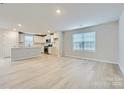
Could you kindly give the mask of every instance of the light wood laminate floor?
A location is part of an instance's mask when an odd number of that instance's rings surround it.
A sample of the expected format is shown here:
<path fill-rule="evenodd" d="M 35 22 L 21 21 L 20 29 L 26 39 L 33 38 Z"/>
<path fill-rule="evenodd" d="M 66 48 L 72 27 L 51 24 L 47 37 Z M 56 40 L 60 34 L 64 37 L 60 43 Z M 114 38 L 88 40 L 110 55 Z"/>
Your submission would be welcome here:
<path fill-rule="evenodd" d="M 115 64 L 103 63 L 90 61 L 77 59 L 65 57 L 59 57 L 43 55 L 41 57 L 33 58 L 31 59 L 18 61 L 10 64 L 9 59 L 7 60 L 2 60 L 4 61 L 8 61 L 4 64 L 0 65 L 0 88 L 19 88 L 24 89 L 22 88 L 31 89 L 46 89 L 56 88 L 66 89 L 75 88 L 73 89 L 82 88 L 107 88 L 124 88 L 124 77 L 120 71 L 119 67 Z M 0 61 L 0 62 L 4 63 L 1 61 Z"/>

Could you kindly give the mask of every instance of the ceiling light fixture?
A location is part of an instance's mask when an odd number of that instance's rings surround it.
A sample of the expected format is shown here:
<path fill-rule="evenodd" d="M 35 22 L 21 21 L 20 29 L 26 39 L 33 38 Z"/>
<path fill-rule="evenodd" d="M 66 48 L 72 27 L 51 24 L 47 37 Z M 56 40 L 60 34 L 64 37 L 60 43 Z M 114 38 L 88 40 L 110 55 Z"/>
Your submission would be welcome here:
<path fill-rule="evenodd" d="M 56 12 L 57 14 L 61 14 L 61 10 L 59 9 L 57 9 Z"/>
<path fill-rule="evenodd" d="M 50 30 L 48 30 L 48 33 L 50 33 Z"/>
<path fill-rule="evenodd" d="M 21 27 L 23 25 L 19 24 L 17 25 Z"/>

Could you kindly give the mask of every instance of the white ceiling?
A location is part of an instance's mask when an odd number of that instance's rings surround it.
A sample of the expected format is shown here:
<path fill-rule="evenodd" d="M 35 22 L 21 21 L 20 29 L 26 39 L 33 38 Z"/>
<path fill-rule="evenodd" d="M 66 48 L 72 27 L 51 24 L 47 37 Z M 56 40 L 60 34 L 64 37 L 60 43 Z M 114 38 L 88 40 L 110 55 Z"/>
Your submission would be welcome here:
<path fill-rule="evenodd" d="M 36 32 L 41 33 L 46 32 L 49 30 L 53 32 L 56 31 L 60 31 L 72 29 L 89 26 L 103 23 L 111 21 L 118 20 L 120 15 L 121 11 L 124 10 L 124 4 L 3 4 L 1 5 L 0 6 L 0 28 L 5 29 L 11 29 L 15 28 L 18 30 L 20 30 L 26 32 Z M 56 13 L 56 9 L 60 9 L 62 11 L 61 15 L 57 15 Z M 18 27 L 17 24 L 20 24 L 18 23 L 22 24 L 22 27 Z M 80 26 L 81 25 L 83 26 Z"/>

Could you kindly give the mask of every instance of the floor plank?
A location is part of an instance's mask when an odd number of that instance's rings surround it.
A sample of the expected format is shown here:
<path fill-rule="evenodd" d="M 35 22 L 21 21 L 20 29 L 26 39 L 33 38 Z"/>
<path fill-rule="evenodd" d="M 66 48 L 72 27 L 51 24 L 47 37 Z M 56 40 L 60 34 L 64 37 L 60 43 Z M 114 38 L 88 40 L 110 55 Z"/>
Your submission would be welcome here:
<path fill-rule="evenodd" d="M 121 72 L 118 66 L 119 65 L 114 64 L 97 62 L 84 60 L 77 59 L 73 58 L 63 57 L 58 57 L 47 55 L 41 55 L 41 57 L 34 58 L 26 60 L 23 60 L 12 63 L 10 63 L 10 59 L 0 59 L 0 64 L 2 63 L 2 65 L 0 65 L 0 89 L 1 88 L 24 89 L 52 89 L 50 88 L 59 89 L 68 89 L 75 88 L 73 89 L 92 88 L 97 88 L 95 89 L 102 88 L 124 88 L 124 77 Z"/>

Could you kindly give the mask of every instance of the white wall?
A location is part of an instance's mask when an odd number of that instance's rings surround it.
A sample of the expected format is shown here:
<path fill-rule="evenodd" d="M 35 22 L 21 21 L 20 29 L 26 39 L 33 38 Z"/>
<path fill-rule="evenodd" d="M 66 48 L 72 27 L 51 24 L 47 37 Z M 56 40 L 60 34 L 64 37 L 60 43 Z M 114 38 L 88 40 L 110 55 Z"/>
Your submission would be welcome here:
<path fill-rule="evenodd" d="M 58 39 L 59 37 L 58 46 L 58 56 L 63 56 L 63 35 L 64 37 L 63 32 L 58 32 Z"/>
<path fill-rule="evenodd" d="M 12 47 L 16 47 L 18 43 L 18 32 L 10 31 L 6 31 L 0 30 L 0 57 L 10 57 L 11 55 L 11 51 L 10 51 Z"/>
<path fill-rule="evenodd" d="M 121 70 L 123 73 L 124 75 L 124 13 L 123 11 L 120 17 L 119 24 L 119 63 Z"/>
<path fill-rule="evenodd" d="M 67 56 L 77 57 L 82 58 L 91 59 L 99 61 L 113 63 L 117 63 L 118 61 L 118 22 L 116 21 L 114 22 L 112 22 L 103 24 L 90 27 L 84 28 L 77 30 L 73 30 L 65 32 L 64 33 L 64 55 Z M 90 31 L 96 32 L 96 52 L 83 52 L 79 51 L 77 52 L 73 51 L 72 42 L 72 36 L 74 33 L 87 32 L 92 32 Z"/>

